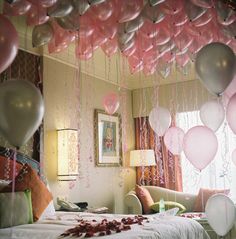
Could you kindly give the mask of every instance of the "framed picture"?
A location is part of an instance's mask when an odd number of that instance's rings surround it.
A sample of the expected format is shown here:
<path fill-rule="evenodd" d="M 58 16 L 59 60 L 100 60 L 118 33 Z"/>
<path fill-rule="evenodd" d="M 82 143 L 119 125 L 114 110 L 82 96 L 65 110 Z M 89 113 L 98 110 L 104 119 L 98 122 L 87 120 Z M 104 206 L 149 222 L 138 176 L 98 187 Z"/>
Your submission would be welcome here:
<path fill-rule="evenodd" d="M 122 165 L 122 161 L 121 154 L 122 156 L 121 137 L 121 118 L 119 114 L 109 115 L 104 111 L 96 109 L 95 110 L 95 155 L 96 165 L 99 166 L 120 166 Z"/>

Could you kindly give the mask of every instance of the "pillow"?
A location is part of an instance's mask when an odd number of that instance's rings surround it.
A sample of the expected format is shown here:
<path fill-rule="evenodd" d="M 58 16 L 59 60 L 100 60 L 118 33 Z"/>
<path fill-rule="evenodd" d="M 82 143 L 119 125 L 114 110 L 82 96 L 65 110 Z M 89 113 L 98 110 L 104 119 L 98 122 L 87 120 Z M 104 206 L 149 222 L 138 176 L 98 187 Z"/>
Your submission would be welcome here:
<path fill-rule="evenodd" d="M 32 204 L 31 201 L 31 194 L 30 190 L 25 190 L 24 192 L 6 193 L 0 193 L 0 228 L 4 228 L 19 225 L 25 224 L 29 224 L 33 222 Z"/>
<path fill-rule="evenodd" d="M 185 206 L 177 202 L 169 201 L 164 201 L 165 209 L 166 210 L 172 209 L 173 208 L 177 208 L 175 207 L 179 208 L 178 214 L 185 212 L 186 210 Z M 155 202 L 151 207 L 152 210 L 156 212 L 159 212 L 159 206 L 160 202 Z"/>
<path fill-rule="evenodd" d="M 137 196 L 141 202 L 144 214 L 148 214 L 152 213 L 151 207 L 154 203 L 154 202 L 148 190 L 145 188 L 138 185 L 136 185 L 135 190 Z"/>
<path fill-rule="evenodd" d="M 13 160 L 11 159 L 5 158 L 7 157 L 0 156 L 0 179 L 6 180 L 4 179 L 11 180 L 12 180 L 13 172 Z M 16 162 L 16 175 L 18 174 L 21 169 L 23 165 L 19 163 Z M 7 176 L 6 174 L 10 175 L 9 176 L 9 178 L 5 177 Z"/>
<path fill-rule="evenodd" d="M 221 193 L 228 195 L 230 191 L 229 189 L 225 189 L 220 190 L 214 189 L 208 189 L 200 188 L 200 189 L 194 204 L 194 208 L 193 211 L 196 212 L 204 212 L 205 210 L 205 206 L 208 199 L 212 196 L 216 194 Z"/>
<path fill-rule="evenodd" d="M 30 188 L 31 192 L 32 199 L 33 215 L 34 221 L 37 221 L 40 217 L 41 215 L 47 207 L 49 203 L 52 199 L 52 196 L 45 185 L 40 179 L 36 172 L 28 165 L 26 164 L 17 176 L 15 180 L 15 191 L 23 191 Z M 2 190 L 5 192 L 8 191 L 8 192 L 12 190 L 12 183 Z"/>
<path fill-rule="evenodd" d="M 1 190 L 8 185 L 11 181 L 7 180 L 4 180 L 0 179 L 0 190 Z"/>

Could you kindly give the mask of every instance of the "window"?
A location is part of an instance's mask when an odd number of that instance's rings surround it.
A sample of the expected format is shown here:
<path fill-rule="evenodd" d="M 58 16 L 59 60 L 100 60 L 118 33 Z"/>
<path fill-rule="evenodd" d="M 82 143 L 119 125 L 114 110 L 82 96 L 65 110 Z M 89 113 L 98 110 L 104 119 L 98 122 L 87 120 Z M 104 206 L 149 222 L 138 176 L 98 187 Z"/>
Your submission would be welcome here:
<path fill-rule="evenodd" d="M 200 187 L 210 188 L 225 189 L 230 189 L 230 195 L 233 200 L 236 201 L 236 166 L 232 161 L 232 153 L 236 146 L 236 137 L 228 126 L 226 120 L 218 130 L 216 134 L 218 141 L 218 150 L 216 155 L 213 161 L 204 169 L 200 173 L 187 159 L 182 151 L 181 160 L 183 180 L 183 191 L 197 194 Z M 178 127 L 182 128 L 185 132 L 193 126 L 202 125 L 199 115 L 199 111 L 193 111 L 191 112 L 183 112 L 177 114 L 177 123 Z"/>

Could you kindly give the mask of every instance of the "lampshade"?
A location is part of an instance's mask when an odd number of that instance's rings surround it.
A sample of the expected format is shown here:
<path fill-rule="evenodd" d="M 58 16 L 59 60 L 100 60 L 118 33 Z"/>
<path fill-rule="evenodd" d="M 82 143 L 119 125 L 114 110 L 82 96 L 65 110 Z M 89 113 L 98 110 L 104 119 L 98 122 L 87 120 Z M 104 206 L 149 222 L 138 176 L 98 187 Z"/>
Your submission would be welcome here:
<path fill-rule="evenodd" d="M 130 152 L 130 166 L 134 167 L 145 166 L 151 166 L 156 165 L 154 150 L 134 150 Z"/>
<path fill-rule="evenodd" d="M 57 130 L 57 144 L 58 166 L 58 179 L 61 181 L 75 181 L 78 174 L 78 134 L 77 130 L 73 129 L 60 129 L 62 130 Z"/>

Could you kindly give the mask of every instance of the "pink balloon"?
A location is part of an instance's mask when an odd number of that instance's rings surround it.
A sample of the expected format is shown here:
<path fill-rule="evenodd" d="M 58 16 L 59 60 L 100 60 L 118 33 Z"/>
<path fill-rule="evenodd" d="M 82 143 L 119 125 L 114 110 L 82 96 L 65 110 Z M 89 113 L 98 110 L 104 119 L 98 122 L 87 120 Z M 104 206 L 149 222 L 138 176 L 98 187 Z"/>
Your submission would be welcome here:
<path fill-rule="evenodd" d="M 192 44 L 193 38 L 187 34 L 183 31 L 179 34 L 179 35 L 175 37 L 174 41 L 176 45 L 178 48 L 179 49 L 185 49 L 187 48 Z"/>
<path fill-rule="evenodd" d="M 46 9 L 38 5 L 33 5 L 33 3 L 30 9 L 27 14 L 27 19 L 26 21 L 28 26 L 38 25 L 42 24 L 48 21 L 49 20 L 49 16 L 47 16 Z"/>
<path fill-rule="evenodd" d="M 120 102 L 119 104 L 119 97 L 116 93 L 112 92 L 109 93 L 103 97 L 102 103 L 105 110 L 109 115 L 112 115 L 118 110 Z"/>
<path fill-rule="evenodd" d="M 153 48 L 153 41 L 150 39 L 148 39 L 144 37 L 140 34 L 137 34 L 136 37 L 135 42 L 136 40 L 136 45 L 138 48 L 136 49 L 140 49 L 140 52 L 146 52 Z"/>
<path fill-rule="evenodd" d="M 185 54 L 179 55 L 176 54 L 176 63 L 181 67 L 182 67 L 186 66 L 190 59 L 187 51 Z"/>
<path fill-rule="evenodd" d="M 205 8 L 209 8 L 213 7 L 213 1 L 211 0 L 191 0 L 192 2 L 193 3 L 198 6 L 201 7 Z"/>
<path fill-rule="evenodd" d="M 29 10 L 32 4 L 27 1 L 23 0 L 20 0 L 10 4 L 6 2 L 5 1 L 3 7 L 3 11 L 4 15 L 13 16 L 17 16 L 26 14 Z"/>
<path fill-rule="evenodd" d="M 153 48 L 147 52 L 146 51 L 143 55 L 143 60 L 145 65 L 148 65 L 153 63 L 157 63 L 158 59 L 162 56 L 157 52 L 157 50 Z"/>
<path fill-rule="evenodd" d="M 117 20 L 121 23 L 129 21 L 135 19 L 140 13 L 143 7 L 143 0 L 131 0 L 127 1 L 121 0 L 123 1 L 117 0 L 116 1 L 116 5 L 117 3 L 115 10 L 118 14 L 118 18 Z"/>
<path fill-rule="evenodd" d="M 91 8 L 91 10 L 95 15 L 95 17 L 102 21 L 104 21 L 108 19 L 112 14 L 114 9 L 112 8 L 114 7 L 112 1 L 105 1 L 105 2 L 95 5 L 94 4 Z"/>
<path fill-rule="evenodd" d="M 186 158 L 193 164 L 195 168 L 199 169 L 200 171 L 204 169 L 214 158 L 217 152 L 218 146 L 218 142 L 216 137 L 213 131 L 209 128 L 205 126 L 196 126 L 192 128 L 188 130 L 188 131 L 185 135 L 183 141 L 183 148 Z"/>
<path fill-rule="evenodd" d="M 81 59 L 86 60 L 90 59 L 92 57 L 93 49 L 91 43 L 91 38 L 80 38 L 78 44 L 76 46 L 75 53 L 77 58 Z"/>
<path fill-rule="evenodd" d="M 175 0 L 173 3 L 173 0 L 165 0 L 164 2 L 160 4 L 160 7 L 163 12 L 167 14 L 173 15 L 179 13 L 183 8 L 184 4 L 182 0 Z"/>
<path fill-rule="evenodd" d="M 152 38 L 156 37 L 159 31 L 155 24 L 151 22 L 146 20 L 141 28 L 140 27 L 139 33 L 143 35 L 144 37 L 148 38 Z"/>
<path fill-rule="evenodd" d="M 177 127 L 170 127 L 166 132 L 164 136 L 164 142 L 167 148 L 172 154 L 176 155 L 180 155 L 180 154 L 182 150 L 184 134 L 184 132 L 181 128 Z"/>
<path fill-rule="evenodd" d="M 59 53 L 67 48 L 69 46 L 66 44 L 61 44 L 56 46 L 55 43 L 55 39 L 53 38 L 48 44 L 48 51 L 50 54 L 53 53 Z"/>
<path fill-rule="evenodd" d="M 132 55 L 128 58 L 129 66 L 130 70 L 132 74 L 136 73 L 142 70 L 143 68 L 143 63 L 142 56 L 138 56 L 134 54 Z"/>
<path fill-rule="evenodd" d="M 144 65 L 144 67 L 143 71 L 146 76 L 148 76 L 154 74 L 155 70 L 156 72 L 157 62 L 151 62 L 148 64 Z"/>
<path fill-rule="evenodd" d="M 162 26 L 159 30 L 158 35 L 155 39 L 154 37 L 154 41 L 153 41 L 155 46 L 162 45 L 166 44 L 168 41 L 169 43 L 169 41 L 171 37 L 169 32 L 167 28 L 163 27 Z"/>
<path fill-rule="evenodd" d="M 86 13 L 81 16 L 77 16 L 80 18 L 79 23 L 80 23 L 79 32 L 78 30 L 79 37 L 81 37 L 85 38 L 89 36 L 94 32 L 95 28 L 95 27 L 92 20 L 89 15 L 89 14 Z"/>
<path fill-rule="evenodd" d="M 101 47 L 105 54 L 109 57 L 116 53 L 118 49 L 117 40 L 118 39 L 114 38 L 110 40 L 107 40 Z"/>
<path fill-rule="evenodd" d="M 9 20 L 4 15 L 0 14 L 0 74 L 9 67 L 15 58 L 17 54 L 18 48 L 18 35 L 15 28 Z"/>
<path fill-rule="evenodd" d="M 226 110 L 226 118 L 228 122 L 229 126 L 234 133 L 236 134 L 236 113 L 235 115 L 236 109 L 236 92 L 229 100 Z"/>

